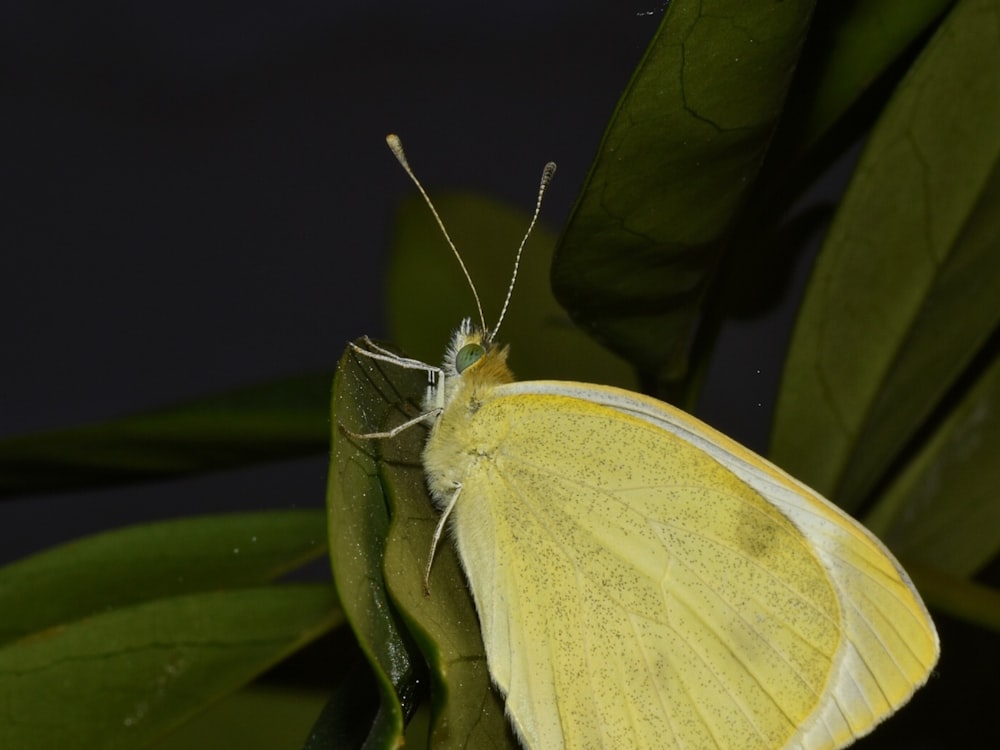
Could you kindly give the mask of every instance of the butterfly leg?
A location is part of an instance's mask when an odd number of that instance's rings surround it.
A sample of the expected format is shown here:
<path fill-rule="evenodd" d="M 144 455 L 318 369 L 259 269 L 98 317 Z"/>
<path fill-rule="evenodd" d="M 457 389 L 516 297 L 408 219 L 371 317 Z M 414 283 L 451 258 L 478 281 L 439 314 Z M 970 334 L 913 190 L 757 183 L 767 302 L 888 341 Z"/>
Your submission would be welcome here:
<path fill-rule="evenodd" d="M 390 363 L 405 369 L 414 369 L 423 370 L 440 375 L 441 368 L 422 362 L 418 360 L 400 356 L 374 343 L 366 336 L 363 340 L 368 348 L 361 347 L 353 342 L 349 342 L 350 348 L 359 354 L 368 358 Z"/>
<path fill-rule="evenodd" d="M 341 430 L 346 434 L 355 439 L 366 439 L 393 438 L 402 432 L 426 420 L 434 418 L 438 416 L 441 410 L 437 409 L 417 416 L 387 431 L 370 433 L 356 433 L 340 425 Z"/>
<path fill-rule="evenodd" d="M 425 408 L 429 405 L 433 405 L 435 409 L 427 411 L 438 413 L 443 409 L 444 391 L 438 388 L 438 384 L 444 380 L 444 371 L 439 367 L 428 364 L 418 360 L 398 355 L 376 344 L 366 335 L 363 339 L 365 348 L 349 341 L 350 348 L 358 354 L 368 358 L 389 363 L 404 369 L 419 370 L 427 372 L 428 376 L 428 384 L 424 402 Z"/>
<path fill-rule="evenodd" d="M 429 596 L 429 578 L 433 561 L 438 543 L 441 537 L 447 520 L 451 512 L 455 506 L 462 490 L 462 484 L 456 483 L 454 492 L 449 500 L 447 505 L 440 515 L 439 520 L 434 531 L 424 577 L 423 586 L 425 596 Z"/>

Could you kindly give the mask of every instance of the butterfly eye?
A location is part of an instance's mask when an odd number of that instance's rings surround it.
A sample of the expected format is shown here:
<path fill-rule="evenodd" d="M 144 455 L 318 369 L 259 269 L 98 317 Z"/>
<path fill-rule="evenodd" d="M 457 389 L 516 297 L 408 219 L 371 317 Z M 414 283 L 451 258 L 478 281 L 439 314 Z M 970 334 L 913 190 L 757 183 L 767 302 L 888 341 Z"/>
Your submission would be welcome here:
<path fill-rule="evenodd" d="M 460 349 L 456 356 L 455 363 L 456 371 L 460 374 L 477 361 L 485 354 L 485 348 L 478 344 L 467 344 Z"/>

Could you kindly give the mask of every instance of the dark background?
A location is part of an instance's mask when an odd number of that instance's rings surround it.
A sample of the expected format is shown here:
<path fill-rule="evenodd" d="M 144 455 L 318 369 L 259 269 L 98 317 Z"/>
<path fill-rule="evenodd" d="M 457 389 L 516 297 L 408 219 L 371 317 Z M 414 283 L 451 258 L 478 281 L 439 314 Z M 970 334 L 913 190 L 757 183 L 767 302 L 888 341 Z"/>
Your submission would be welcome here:
<path fill-rule="evenodd" d="M 77 9 L 45 1 L 4 6 L 0 20 L 0 177 L 3 189 L 0 235 L 0 437 L 91 422 L 272 378 L 333 369 L 347 341 L 365 333 L 384 336 L 382 278 L 395 206 L 413 189 L 384 144 L 385 133 L 400 132 L 428 189 L 469 188 L 529 207 L 542 163 L 557 159 L 561 172 L 545 208 L 547 225 L 558 228 L 568 213 L 616 101 L 661 17 L 655 3 L 526 1 L 490 8 L 462 2 L 405 3 L 313 2 L 291 4 L 233 1 L 195 4 L 90 3 Z M 327 462 L 319 458 L 193 479 L 0 503 L 0 559 L 8 560 L 56 541 L 136 520 L 230 508 L 322 506 Z"/>
<path fill-rule="evenodd" d="M 462 2 L 274 4 L 230 1 L 175 7 L 164 4 L 89 4 L 85 11 L 42 1 L 5 7 L 0 24 L 0 127 L 3 195 L 0 228 L 0 437 L 97 421 L 273 378 L 333 369 L 347 341 L 365 333 L 384 336 L 382 280 L 395 207 L 414 190 L 383 143 L 387 132 L 400 132 L 420 177 L 431 191 L 472 189 L 529 209 L 542 163 L 555 159 L 560 171 L 545 203 L 544 222 L 557 229 L 566 219 L 618 97 L 662 17 L 662 4 L 639 2 L 521 2 L 488 8 Z M 0 560 L 9 560 L 57 541 L 136 520 L 224 509 L 323 504 L 326 460 L 319 458 L 166 483 L 39 497 L 0 504 Z M 788 323 L 777 319 L 730 328 L 714 378 L 709 382 L 705 416 L 732 435 L 762 451 Z"/>
<path fill-rule="evenodd" d="M 555 229 L 565 220 L 618 97 L 662 16 L 662 1 L 553 0 L 482 4 L 439 0 L 422 3 L 307 2 L 284 5 L 251 0 L 189 4 L 92 2 L 78 7 L 38 0 L 3 4 L 0 24 L 0 436 L 88 423 L 273 378 L 334 368 L 347 340 L 362 334 L 384 335 L 382 279 L 394 208 L 413 189 L 383 144 L 387 131 L 402 134 L 412 163 L 431 192 L 462 187 L 530 208 L 541 165 L 552 159 L 560 171 L 548 196 L 543 221 Z M 141 520 L 230 509 L 322 506 L 327 462 L 321 457 L 167 482 L 0 502 L 0 562 L 91 532 Z M 935 747 L 977 737 L 995 713 L 996 638 L 943 620 L 946 649 L 941 671 L 910 709 L 875 735 L 883 743 L 897 735 L 911 747 Z M 763 449 L 795 292 L 777 316 L 728 326 L 706 390 L 703 417 L 759 451 Z M 970 649 L 969 670 L 949 670 L 948 641 Z M 840 169 L 819 192 L 828 195 L 844 178 Z"/>

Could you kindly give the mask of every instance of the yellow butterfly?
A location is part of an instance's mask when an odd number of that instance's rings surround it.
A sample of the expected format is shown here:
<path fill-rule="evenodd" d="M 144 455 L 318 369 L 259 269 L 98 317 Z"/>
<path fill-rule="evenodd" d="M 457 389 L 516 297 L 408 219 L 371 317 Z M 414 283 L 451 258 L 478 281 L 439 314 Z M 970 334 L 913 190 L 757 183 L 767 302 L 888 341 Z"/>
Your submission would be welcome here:
<path fill-rule="evenodd" d="M 441 368 L 399 356 L 370 342 L 354 349 L 368 357 L 432 374 L 423 414 L 388 431 L 360 437 L 393 437 L 417 423 L 431 424 L 422 462 L 434 501 L 442 512 L 427 561 L 426 586 L 435 549 L 447 520 L 475 601 L 491 678 L 505 697 L 507 713 L 522 744 L 534 750 L 602 748 L 724 748 L 736 750 L 843 747 L 863 735 L 908 700 L 936 663 L 940 646 L 935 628 L 910 579 L 885 547 L 855 520 L 771 463 L 684 412 L 652 398 L 613 387 L 562 381 L 515 382 L 495 336 L 510 299 L 510 288 L 500 318 L 492 329 L 464 321 L 454 335 Z M 465 267 L 431 203 L 407 163 L 397 136 L 388 136 L 389 145 L 423 195 L 465 272 Z M 542 197 L 555 167 L 546 165 L 529 233 L 538 217 Z"/>

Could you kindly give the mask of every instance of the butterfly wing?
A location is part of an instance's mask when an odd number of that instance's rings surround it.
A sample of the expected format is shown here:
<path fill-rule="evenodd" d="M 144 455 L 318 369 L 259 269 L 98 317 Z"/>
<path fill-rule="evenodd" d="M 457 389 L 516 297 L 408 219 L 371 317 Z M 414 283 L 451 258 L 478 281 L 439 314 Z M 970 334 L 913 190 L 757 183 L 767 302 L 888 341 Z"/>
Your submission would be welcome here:
<path fill-rule="evenodd" d="M 452 518 L 457 545 L 477 603 L 491 675 L 504 692 L 513 723 L 529 747 L 836 748 L 865 733 L 908 698 L 936 660 L 937 640 L 928 616 L 904 573 L 875 538 L 841 512 L 772 465 L 681 412 L 624 390 L 571 383 L 531 382 L 499 386 L 476 410 L 461 441 L 472 456 Z"/>
<path fill-rule="evenodd" d="M 939 655 L 939 641 L 933 622 L 907 574 L 883 544 L 859 523 L 804 484 L 726 436 L 680 410 L 650 398 L 618 389 L 572 383 L 539 383 L 542 392 L 551 390 L 593 400 L 658 426 L 699 447 L 765 497 L 800 529 L 820 558 L 836 588 L 845 612 L 842 654 L 819 713 L 799 732 L 804 747 L 829 734 L 840 744 L 864 734 L 908 700 L 915 690 L 924 684 Z"/>

